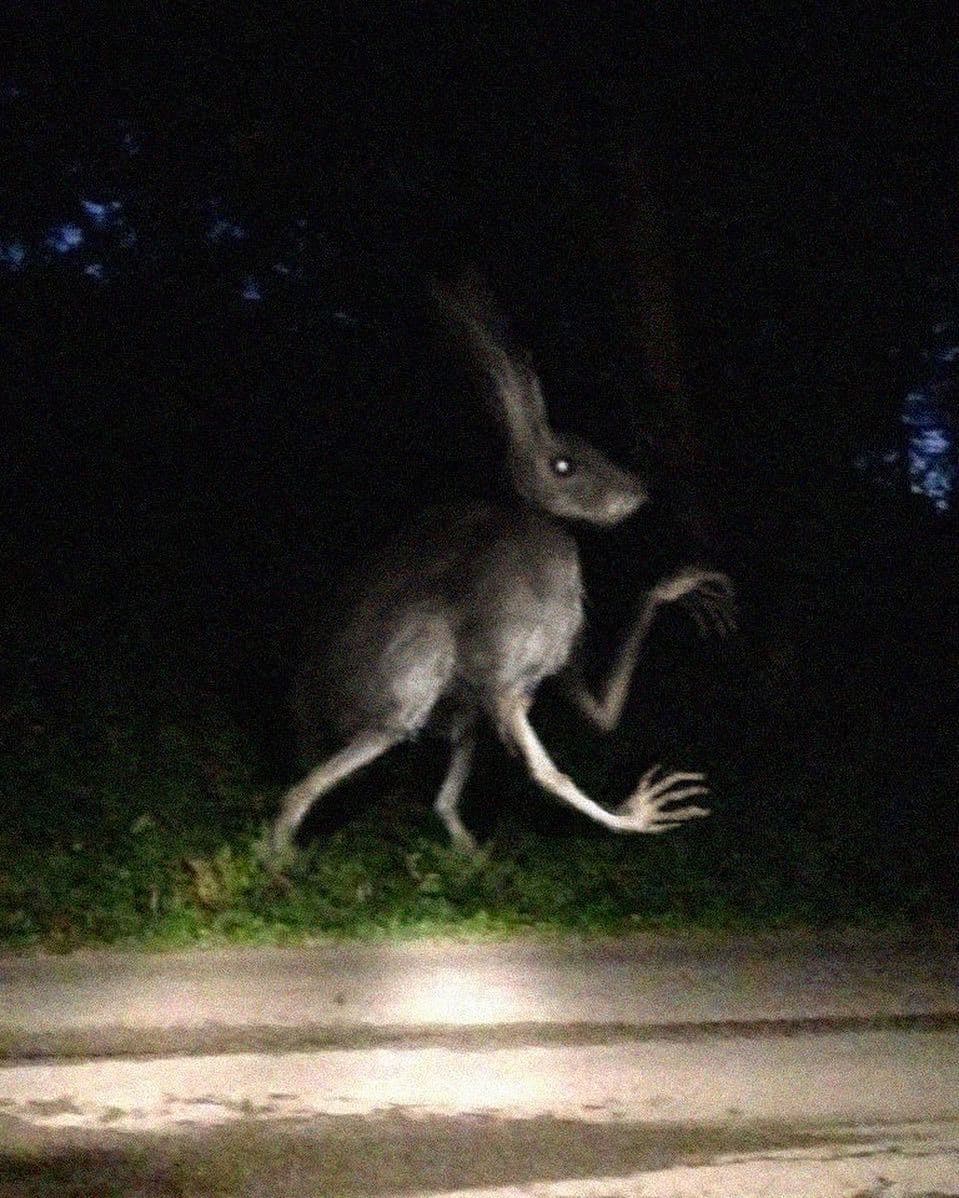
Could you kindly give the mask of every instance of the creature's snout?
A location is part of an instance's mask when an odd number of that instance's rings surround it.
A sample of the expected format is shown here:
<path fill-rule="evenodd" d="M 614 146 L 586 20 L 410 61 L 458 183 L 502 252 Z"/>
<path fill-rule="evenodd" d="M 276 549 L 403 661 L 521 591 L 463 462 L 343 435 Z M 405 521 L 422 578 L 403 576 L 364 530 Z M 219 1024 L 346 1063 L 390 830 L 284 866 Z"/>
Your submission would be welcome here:
<path fill-rule="evenodd" d="M 610 523 L 617 523 L 627 518 L 649 501 L 649 493 L 642 487 L 638 485 L 629 492 L 622 492 L 611 496 L 607 506 L 608 519 Z"/>

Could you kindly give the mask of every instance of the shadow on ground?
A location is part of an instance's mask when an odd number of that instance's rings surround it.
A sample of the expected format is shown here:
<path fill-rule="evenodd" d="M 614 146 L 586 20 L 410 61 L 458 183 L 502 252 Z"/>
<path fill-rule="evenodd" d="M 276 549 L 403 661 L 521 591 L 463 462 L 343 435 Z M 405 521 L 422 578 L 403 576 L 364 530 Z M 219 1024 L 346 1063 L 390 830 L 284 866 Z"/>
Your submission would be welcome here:
<path fill-rule="evenodd" d="M 209 1130 L 186 1126 L 177 1134 L 124 1135 L 105 1128 L 103 1134 L 67 1129 L 36 1129 L 6 1117 L 0 1124 L 4 1146 L 0 1151 L 0 1198 L 114 1198 L 185 1198 L 203 1195 L 302 1198 L 334 1193 L 342 1198 L 425 1192 L 604 1176 L 623 1176 L 680 1165 L 704 1164 L 720 1155 L 857 1143 L 868 1153 L 868 1141 L 838 1129 L 790 1127 L 782 1124 L 712 1125 L 583 1122 L 549 1117 L 518 1119 L 480 1113 L 455 1117 L 419 1117 L 405 1109 L 373 1117 L 324 1117 L 278 1123 L 244 1120 Z"/>

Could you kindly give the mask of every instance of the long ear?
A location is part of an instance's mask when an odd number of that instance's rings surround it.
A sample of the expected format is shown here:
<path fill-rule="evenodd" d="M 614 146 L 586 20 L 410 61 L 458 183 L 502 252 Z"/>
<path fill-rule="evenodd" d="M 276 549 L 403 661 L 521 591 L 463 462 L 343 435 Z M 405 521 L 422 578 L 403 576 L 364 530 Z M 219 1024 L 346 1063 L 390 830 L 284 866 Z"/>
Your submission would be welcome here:
<path fill-rule="evenodd" d="M 454 285 L 434 281 L 433 292 L 445 317 L 458 336 L 470 361 L 495 384 L 491 404 L 495 416 L 503 423 L 512 444 L 520 448 L 548 432 L 548 419 L 538 379 L 529 368 L 516 363 L 497 342 L 487 326 L 496 316 L 491 295 L 477 274 L 471 269 Z"/>

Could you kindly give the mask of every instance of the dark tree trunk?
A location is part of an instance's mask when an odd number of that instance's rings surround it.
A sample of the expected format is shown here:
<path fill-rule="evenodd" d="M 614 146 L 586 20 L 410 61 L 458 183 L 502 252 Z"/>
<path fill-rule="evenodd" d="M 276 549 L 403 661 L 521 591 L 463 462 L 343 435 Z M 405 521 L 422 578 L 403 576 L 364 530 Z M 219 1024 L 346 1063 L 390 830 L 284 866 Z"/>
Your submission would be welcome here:
<path fill-rule="evenodd" d="M 599 273 L 611 281 L 610 343 L 618 357 L 623 385 L 629 389 L 629 408 L 636 441 L 645 441 L 662 494 L 673 517 L 694 544 L 706 551 L 714 535 L 701 500 L 703 460 L 686 380 L 686 360 L 678 320 L 673 252 L 674 226 L 653 154 L 636 128 L 637 122 L 626 117 L 620 123 L 620 143 L 612 157 L 608 200 L 595 225 L 598 234 L 595 249 Z"/>

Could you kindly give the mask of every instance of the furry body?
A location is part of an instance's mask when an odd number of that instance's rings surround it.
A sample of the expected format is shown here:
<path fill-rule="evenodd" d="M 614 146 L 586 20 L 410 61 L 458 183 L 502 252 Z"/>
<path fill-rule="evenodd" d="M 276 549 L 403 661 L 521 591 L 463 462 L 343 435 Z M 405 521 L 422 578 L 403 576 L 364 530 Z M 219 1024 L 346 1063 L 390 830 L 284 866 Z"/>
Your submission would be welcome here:
<path fill-rule="evenodd" d="M 406 739 L 425 729 L 456 739 L 484 711 L 495 718 L 496 695 L 520 692 L 530 700 L 542 679 L 558 672 L 566 664 L 583 624 L 583 588 L 576 542 L 555 519 L 525 506 L 510 508 L 480 503 L 430 509 L 379 556 L 374 569 L 349 596 L 348 617 L 334 632 L 316 637 L 296 686 L 294 710 L 307 742 L 320 720 L 346 737 L 374 727 Z"/>

